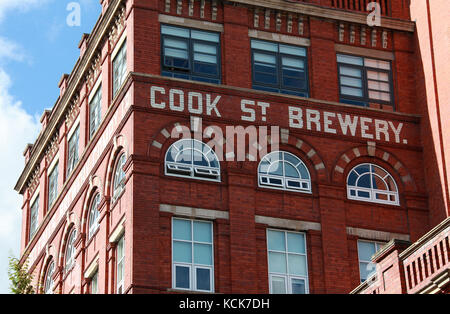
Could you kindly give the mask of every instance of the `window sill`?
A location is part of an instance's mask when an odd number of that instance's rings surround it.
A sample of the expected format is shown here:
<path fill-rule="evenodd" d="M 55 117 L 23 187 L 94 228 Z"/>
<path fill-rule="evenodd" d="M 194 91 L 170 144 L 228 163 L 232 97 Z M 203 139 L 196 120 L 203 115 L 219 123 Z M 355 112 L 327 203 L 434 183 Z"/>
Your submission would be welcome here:
<path fill-rule="evenodd" d="M 208 294 L 212 295 L 217 294 L 222 294 L 220 293 L 214 292 L 198 291 L 190 290 L 186 290 L 173 288 L 169 288 L 165 291 L 173 293 L 186 294 Z"/>

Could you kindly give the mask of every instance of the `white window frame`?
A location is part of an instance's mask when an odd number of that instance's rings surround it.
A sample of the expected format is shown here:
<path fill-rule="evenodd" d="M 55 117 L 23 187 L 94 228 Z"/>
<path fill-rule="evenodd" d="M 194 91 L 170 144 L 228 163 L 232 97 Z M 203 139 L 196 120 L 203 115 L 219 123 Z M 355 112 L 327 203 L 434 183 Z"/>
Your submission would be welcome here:
<path fill-rule="evenodd" d="M 71 175 L 73 171 L 76 167 L 78 163 L 80 155 L 79 149 L 80 131 L 80 125 L 79 118 L 78 118 L 69 132 L 67 136 L 67 178 Z M 71 157 L 70 144 L 75 133 L 78 133 L 78 140 L 77 140 L 75 153 L 76 153 L 75 159 L 72 166 L 71 162 Z"/>
<path fill-rule="evenodd" d="M 98 294 L 98 269 L 94 274 L 91 279 L 90 286 L 90 294 Z"/>
<path fill-rule="evenodd" d="M 48 196 L 47 194 L 48 199 L 48 203 L 47 210 L 51 209 L 54 204 L 55 201 L 58 197 L 58 183 L 59 175 L 60 175 L 58 167 L 59 167 L 59 161 L 56 157 L 52 162 L 48 170 L 47 182 L 48 188 Z M 50 187 L 50 181 L 54 172 L 55 170 L 56 172 L 56 176 L 55 180 L 56 180 L 55 184 L 54 193 L 54 198 L 50 199 L 51 190 Z"/>
<path fill-rule="evenodd" d="M 99 216 L 98 207 L 100 203 L 100 193 L 96 193 L 92 199 L 92 200 L 90 204 L 88 216 L 88 239 L 91 239 L 94 234 L 98 229 L 100 227 L 99 222 L 100 214 Z M 97 211 L 97 214 L 94 221 L 91 220 L 92 214 L 93 216 L 94 211 Z"/>
<path fill-rule="evenodd" d="M 125 152 L 121 152 L 116 160 L 116 161 L 113 173 L 112 186 L 112 201 L 113 203 L 119 198 L 123 191 L 125 186 L 125 182 L 126 176 L 124 169 L 123 171 L 123 167 L 126 163 L 127 159 Z M 121 176 L 120 181 L 116 187 L 117 178 L 116 173 L 117 175 L 117 171 L 119 171 L 123 172 L 123 176 Z M 125 158 L 123 164 L 122 162 L 120 166 L 119 165 L 122 158 L 123 157 Z"/>
<path fill-rule="evenodd" d="M 67 243 L 67 245 L 65 253 L 65 270 L 66 274 L 68 272 L 74 267 L 75 263 L 75 256 L 76 250 L 75 245 L 75 241 L 77 237 L 77 232 L 76 228 L 73 228 L 70 232 L 68 236 Z M 70 249 L 70 256 L 68 256 L 69 252 Z"/>
<path fill-rule="evenodd" d="M 54 284 L 53 279 L 54 269 L 55 271 L 55 265 L 54 261 L 51 261 L 47 268 L 45 277 L 44 286 L 44 294 L 53 294 L 53 288 Z"/>
<path fill-rule="evenodd" d="M 117 280 L 116 287 L 116 293 L 119 294 L 123 294 L 124 292 L 124 288 L 125 268 L 125 235 L 122 235 L 118 241 L 117 242 L 116 259 L 117 257 L 116 268 L 116 282 Z M 119 266 L 122 270 L 122 277 L 120 281 L 118 280 L 119 270 Z M 119 248 L 121 244 L 122 242 L 122 256 L 119 256 Z"/>
<path fill-rule="evenodd" d="M 97 80 L 97 81 L 90 93 L 88 101 L 89 113 L 89 139 L 92 139 L 98 130 L 100 125 L 101 125 L 102 119 L 102 100 L 103 96 L 102 91 L 102 77 L 100 76 Z M 92 105 L 95 105 L 99 107 L 99 111 L 98 124 L 95 125 L 95 129 L 93 132 L 91 128 L 92 124 L 92 118 L 91 113 Z M 98 100 L 98 104 L 97 103 L 93 103 L 93 100 L 97 100 L 98 96 L 100 92 L 100 96 Z"/>
<path fill-rule="evenodd" d="M 311 194 L 312 194 L 312 188 L 311 175 L 308 168 L 304 162 L 297 156 L 289 152 L 285 151 L 275 151 L 267 154 L 262 158 L 258 166 L 258 187 L 262 188 L 273 189 Z M 273 154 L 280 154 L 280 152 L 283 156 L 283 160 L 279 160 L 277 161 L 283 164 L 283 174 L 282 176 L 266 174 L 260 171 L 261 165 L 264 160 L 270 161 L 266 158 Z M 305 167 L 309 177 L 309 179 L 298 179 L 286 177 L 285 172 L 285 163 L 289 163 L 295 168 L 301 164 Z M 297 188 L 288 186 L 288 181 L 297 182 L 301 185 L 305 182 L 308 186 L 308 188 Z M 284 159 L 284 154 L 290 155 L 299 160 L 299 164 L 295 165 Z M 274 179 L 281 180 L 281 184 L 270 183 L 269 180 L 273 178 Z M 264 183 L 262 179 L 267 179 L 269 183 Z"/>
<path fill-rule="evenodd" d="M 178 290 L 201 292 L 214 293 L 215 289 L 214 282 L 214 229 L 213 231 L 214 226 L 211 221 L 190 219 L 181 218 L 177 217 L 172 218 L 171 244 L 172 252 L 171 250 L 172 258 L 172 285 L 173 289 Z M 190 243 L 191 247 L 191 251 L 192 263 L 174 262 L 173 258 L 174 256 L 174 241 L 181 242 Z M 194 244 L 198 244 L 211 245 L 212 265 L 195 264 L 194 259 Z M 173 220 L 182 220 L 189 221 L 191 225 L 191 240 L 174 240 L 173 233 L 174 235 Z M 194 222 L 209 223 L 211 226 L 211 243 L 199 242 L 194 240 Z M 189 268 L 189 288 L 180 288 L 176 286 L 176 267 L 178 266 L 185 267 Z M 210 290 L 201 290 L 197 288 L 197 274 L 196 270 L 200 268 L 201 269 L 208 269 L 210 272 Z"/>
<path fill-rule="evenodd" d="M 112 80 L 112 87 L 113 99 L 115 99 L 125 80 L 125 79 L 127 72 L 127 56 L 128 58 L 127 39 L 126 34 L 124 31 L 124 33 L 118 42 L 117 42 L 113 52 L 111 56 Z M 121 62 L 125 62 L 125 70 L 123 74 L 123 77 L 118 78 L 118 83 L 117 87 L 114 83 L 115 82 L 114 71 L 114 64 L 116 60 L 117 57 L 122 53 L 122 49 L 125 49 L 125 54 L 124 59 L 126 59 L 121 61 Z"/>
<path fill-rule="evenodd" d="M 349 172 L 347 176 L 346 182 L 347 190 L 347 195 L 348 199 L 353 200 L 368 202 L 383 204 L 391 205 L 400 206 L 398 186 L 392 175 L 388 171 L 382 167 L 372 163 L 361 163 L 352 168 Z M 360 175 L 354 170 L 359 167 L 365 165 L 369 166 L 372 170 L 372 166 L 376 166 L 385 172 L 386 176 L 383 178 L 379 177 L 387 186 L 386 178 L 390 177 L 395 186 L 396 192 L 382 190 L 371 188 L 365 188 L 356 186 L 349 186 L 349 179 L 352 172 L 356 172 L 358 177 L 355 184 L 358 182 L 359 178 L 367 173 Z M 389 200 L 391 195 L 395 197 L 395 201 L 376 199 L 377 194 L 386 195 Z M 358 196 L 358 191 L 369 193 L 369 198 Z M 370 170 L 370 174 L 371 176 L 370 181 L 372 185 L 372 176 L 376 174 Z M 353 197 L 350 193 L 354 190 L 355 194 Z"/>
<path fill-rule="evenodd" d="M 266 229 L 267 249 L 267 261 L 269 285 L 269 293 L 273 295 L 272 278 L 275 277 L 284 278 L 285 282 L 285 288 L 286 294 L 292 294 L 292 279 L 297 279 L 305 281 L 305 294 L 309 294 L 309 283 L 308 260 L 308 255 L 306 237 L 306 233 L 294 231 L 277 229 L 271 228 Z M 288 254 L 300 255 L 305 257 L 306 267 L 306 276 L 293 275 L 289 275 L 289 263 Z M 280 253 L 285 254 L 286 258 L 286 268 L 287 272 L 286 274 L 270 272 L 270 264 L 269 252 Z M 288 252 L 288 242 L 287 235 L 288 233 L 297 234 L 302 234 L 304 238 L 305 242 L 304 244 L 305 248 L 305 254 L 298 253 L 294 253 Z M 284 232 L 285 238 L 285 243 L 286 251 L 281 251 L 269 250 L 269 231 Z"/>
<path fill-rule="evenodd" d="M 177 141 L 170 146 L 166 152 L 164 161 L 165 175 L 170 176 L 183 178 L 187 178 L 205 181 L 217 182 L 221 182 L 221 167 L 220 162 L 217 155 L 213 149 L 203 142 L 193 139 L 182 139 Z M 192 153 L 191 158 L 191 164 L 187 164 L 174 161 L 174 162 L 167 161 L 168 154 L 171 152 L 172 148 L 176 149 L 176 145 L 182 141 L 191 141 L 191 149 Z M 218 164 L 218 168 L 214 167 L 210 167 L 198 166 L 194 165 L 194 142 L 201 144 L 203 149 L 204 147 L 210 148 L 207 153 L 199 152 L 204 156 L 210 153 L 212 153 L 214 157 Z M 211 178 L 207 177 L 199 177 L 198 174 L 201 173 L 204 175 L 211 175 Z M 177 171 L 180 173 L 173 173 Z M 212 177 L 216 176 L 216 178 Z M 185 174 L 181 173 L 184 172 Z"/>
<path fill-rule="evenodd" d="M 36 192 L 30 201 L 31 206 L 30 207 L 30 216 L 29 235 L 29 240 L 31 240 L 37 232 L 39 224 L 39 193 Z M 33 210 L 36 205 L 38 207 L 34 209 L 36 210 L 36 212 L 34 216 L 35 216 L 34 228 L 32 229 L 33 223 L 32 225 L 33 214 Z"/>
<path fill-rule="evenodd" d="M 361 239 L 357 241 L 358 263 L 358 267 L 360 280 L 361 284 L 363 281 L 361 277 L 361 263 L 373 264 L 376 268 L 376 263 L 374 263 L 370 260 L 360 260 L 359 257 L 359 243 L 362 242 L 368 243 L 375 244 L 375 254 L 385 245 L 387 244 L 379 241 L 367 240 Z M 364 281 L 365 281 L 371 277 L 375 272 L 376 274 L 376 269 L 374 272 L 367 277 Z"/>

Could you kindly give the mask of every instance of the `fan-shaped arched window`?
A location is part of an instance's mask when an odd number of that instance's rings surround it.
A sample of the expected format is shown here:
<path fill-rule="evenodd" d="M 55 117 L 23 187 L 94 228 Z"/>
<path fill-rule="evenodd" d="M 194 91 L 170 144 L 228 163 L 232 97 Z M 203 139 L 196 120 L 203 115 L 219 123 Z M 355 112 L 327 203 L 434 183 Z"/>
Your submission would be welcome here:
<path fill-rule="evenodd" d="M 395 205 L 399 205 L 399 198 L 397 186 L 392 176 L 384 169 L 374 164 L 365 163 L 357 166 L 349 172 L 347 180 L 347 190 L 349 199 L 372 202 Z"/>
<path fill-rule="evenodd" d="M 125 153 L 122 153 L 117 160 L 117 162 L 114 170 L 113 187 L 113 200 L 116 200 L 120 195 L 123 190 L 125 181 L 125 173 L 123 169 L 124 165 L 125 165 L 126 159 Z"/>
<path fill-rule="evenodd" d="M 165 159 L 165 171 L 166 175 L 170 175 L 177 176 L 194 178 L 198 179 L 216 181 L 220 181 L 220 164 L 217 156 L 213 150 L 206 144 L 197 140 L 191 139 L 186 139 L 184 140 L 180 140 L 173 144 L 167 151 Z"/>
<path fill-rule="evenodd" d="M 53 294 L 53 285 L 54 285 L 53 281 L 53 277 L 55 265 L 54 262 L 51 262 L 47 268 L 47 271 L 45 276 L 44 287 L 44 294 Z"/>
<path fill-rule="evenodd" d="M 296 156 L 288 152 L 277 151 L 268 154 L 262 158 L 258 168 L 258 178 L 259 186 L 278 189 L 301 192 L 311 193 L 311 181 L 310 174 L 305 164 Z"/>
<path fill-rule="evenodd" d="M 70 234 L 68 238 L 67 243 L 65 258 L 65 270 L 66 272 L 70 270 L 74 264 L 75 260 L 75 241 L 77 234 L 77 233 L 76 229 L 73 229 Z"/>
<path fill-rule="evenodd" d="M 101 194 L 97 193 L 92 200 L 89 213 L 88 237 L 89 240 L 97 230 L 99 226 L 99 213 L 98 208 L 100 201 L 100 195 Z"/>

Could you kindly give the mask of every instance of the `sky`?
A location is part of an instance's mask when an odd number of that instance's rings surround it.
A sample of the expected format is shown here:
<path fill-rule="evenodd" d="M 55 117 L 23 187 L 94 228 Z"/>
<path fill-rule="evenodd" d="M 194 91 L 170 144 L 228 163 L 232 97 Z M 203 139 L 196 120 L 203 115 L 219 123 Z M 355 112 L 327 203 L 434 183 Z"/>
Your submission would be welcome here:
<path fill-rule="evenodd" d="M 22 197 L 13 189 L 24 166 L 23 152 L 27 143 L 34 143 L 41 129 L 40 118 L 44 110 L 53 107 L 59 95 L 58 83 L 62 74 L 71 72 L 79 56 L 78 44 L 83 33 L 91 32 L 101 12 L 101 6 L 99 0 L 80 0 L 76 1 L 60 0 L 0 0 L 0 145 L 1 149 L 0 164 L 0 294 L 9 293 L 8 266 L 8 256 L 18 257 L 20 253 L 20 244 L 22 212 L 21 213 Z"/>

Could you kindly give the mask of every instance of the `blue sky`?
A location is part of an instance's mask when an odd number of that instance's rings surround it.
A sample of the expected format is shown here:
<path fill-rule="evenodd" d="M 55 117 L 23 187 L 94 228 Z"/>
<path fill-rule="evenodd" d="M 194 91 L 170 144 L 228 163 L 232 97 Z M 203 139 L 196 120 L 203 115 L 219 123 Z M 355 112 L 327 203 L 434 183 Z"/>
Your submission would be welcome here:
<path fill-rule="evenodd" d="M 58 83 L 63 73 L 71 73 L 79 55 L 78 43 L 83 33 L 90 33 L 101 12 L 100 0 L 80 0 L 76 1 L 60 0 L 0 0 L 0 145 L 2 149 L 0 156 L 0 172 L 3 176 L 0 180 L 0 293 L 9 293 L 9 282 L 7 276 L 8 256 L 12 254 L 18 256 L 20 248 L 21 218 L 21 210 L 22 198 L 13 189 L 24 165 L 22 154 L 26 144 L 34 142 L 41 129 L 39 120 L 44 109 L 53 107 L 59 94 Z M 80 4 L 80 26 L 69 26 L 65 20 L 74 11 L 68 11 L 67 6 L 71 3 Z"/>

